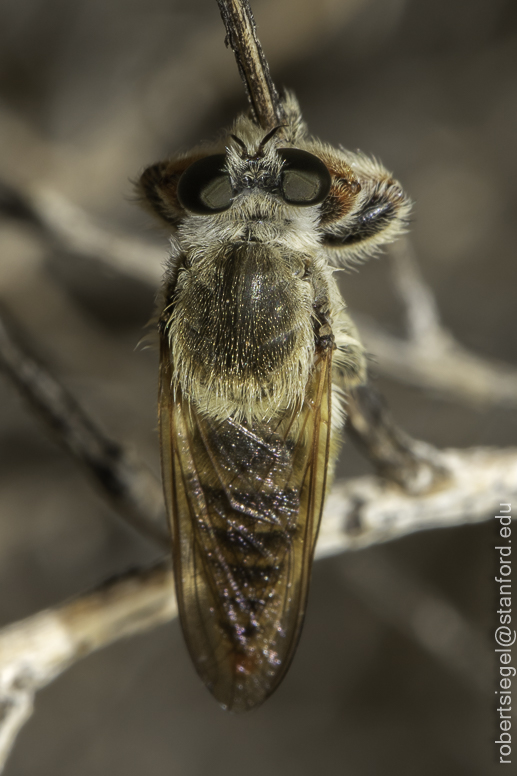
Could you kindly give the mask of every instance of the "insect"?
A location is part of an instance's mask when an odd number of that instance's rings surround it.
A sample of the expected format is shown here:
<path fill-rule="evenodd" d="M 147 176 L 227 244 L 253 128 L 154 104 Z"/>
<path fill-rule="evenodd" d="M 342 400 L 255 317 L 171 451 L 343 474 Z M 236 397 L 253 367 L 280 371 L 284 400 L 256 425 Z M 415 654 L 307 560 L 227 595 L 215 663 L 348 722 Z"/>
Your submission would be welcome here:
<path fill-rule="evenodd" d="M 365 354 L 337 286 L 334 269 L 369 256 L 402 233 L 411 206 L 400 186 L 378 162 L 360 154 L 334 148 L 310 137 L 294 95 L 287 93 L 280 101 L 282 122 L 265 132 L 252 113 L 240 115 L 220 139 L 146 168 L 138 184 L 141 199 L 171 230 L 171 249 L 159 304 L 160 367 L 159 414 L 163 482 L 171 528 L 175 579 L 182 628 L 195 668 L 214 696 L 227 710 L 244 711 L 261 704 L 281 682 L 291 661 L 299 639 L 307 601 L 312 561 L 326 492 L 331 481 L 345 417 L 346 391 L 366 380 Z"/>

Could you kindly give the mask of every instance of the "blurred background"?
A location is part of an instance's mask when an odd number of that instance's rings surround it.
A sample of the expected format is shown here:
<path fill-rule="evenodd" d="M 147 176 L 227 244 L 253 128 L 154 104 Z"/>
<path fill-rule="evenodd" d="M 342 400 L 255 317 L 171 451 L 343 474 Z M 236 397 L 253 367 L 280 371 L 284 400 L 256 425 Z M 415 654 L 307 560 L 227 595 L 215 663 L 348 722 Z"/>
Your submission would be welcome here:
<path fill-rule="evenodd" d="M 83 661 L 38 695 L 35 714 L 21 733 L 6 770 L 7 776 L 129 776 L 174 773 L 182 776 L 341 773 L 352 775 L 480 776 L 495 773 L 493 691 L 485 692 L 424 649 L 402 609 L 394 614 L 383 599 L 393 574 L 400 589 L 446 601 L 489 646 L 494 620 L 494 528 L 487 524 L 416 534 L 401 541 L 315 563 L 306 627 L 293 666 L 278 692 L 259 710 L 241 718 L 223 713 L 201 685 L 190 664 L 177 622 L 106 649 Z M 516 290 L 517 110 L 517 5 L 511 0 L 253 0 L 253 9 L 275 84 L 295 90 L 312 133 L 328 141 L 378 156 L 415 200 L 412 234 L 421 270 L 437 296 L 444 323 L 462 343 L 481 355 L 517 364 Z M 150 241 L 167 253 L 167 238 L 134 203 L 131 182 L 146 165 L 210 136 L 247 106 L 233 58 L 223 45 L 224 32 L 215 0 L 5 0 L 0 6 L 0 177 L 16 186 L 50 188 L 68 197 L 109 228 Z M 125 443 L 158 471 L 156 420 L 157 354 L 137 347 L 152 312 L 155 288 L 62 251 L 51 251 L 22 224 L 2 217 L 0 221 L 0 299 L 25 328 L 39 352 L 110 436 Z M 122 524 L 22 403 L 12 386 L 0 375 L 0 626 L 86 590 L 109 576 L 156 557 L 156 550 Z M 517 412 L 499 406 L 473 406 L 378 376 L 376 381 L 402 428 L 440 447 L 516 444 Z M 382 257 L 343 277 L 344 296 L 352 309 L 372 317 L 393 333 L 403 333 L 401 309 L 391 285 L 389 261 Z M 364 474 L 371 469 L 348 442 L 341 457 L 340 476 Z M 492 686 L 490 663 L 479 684 Z M 368 575 L 373 585 L 352 584 Z"/>

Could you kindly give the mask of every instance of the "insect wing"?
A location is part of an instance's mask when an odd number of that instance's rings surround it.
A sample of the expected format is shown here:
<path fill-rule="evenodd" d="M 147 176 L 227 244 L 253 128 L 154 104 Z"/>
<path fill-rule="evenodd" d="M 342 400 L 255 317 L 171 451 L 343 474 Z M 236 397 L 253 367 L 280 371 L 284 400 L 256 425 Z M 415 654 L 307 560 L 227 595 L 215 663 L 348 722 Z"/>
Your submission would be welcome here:
<path fill-rule="evenodd" d="M 299 638 L 305 612 L 312 559 L 324 500 L 330 435 L 331 347 L 319 352 L 301 406 L 268 423 L 238 423 L 234 419 L 214 420 L 201 415 L 171 382 L 169 349 L 165 335 L 162 342 L 160 402 L 160 428 L 163 478 L 172 533 L 174 569 L 181 622 L 187 645 L 198 673 L 219 702 L 233 711 L 244 711 L 259 705 L 272 693 L 287 671 Z"/>

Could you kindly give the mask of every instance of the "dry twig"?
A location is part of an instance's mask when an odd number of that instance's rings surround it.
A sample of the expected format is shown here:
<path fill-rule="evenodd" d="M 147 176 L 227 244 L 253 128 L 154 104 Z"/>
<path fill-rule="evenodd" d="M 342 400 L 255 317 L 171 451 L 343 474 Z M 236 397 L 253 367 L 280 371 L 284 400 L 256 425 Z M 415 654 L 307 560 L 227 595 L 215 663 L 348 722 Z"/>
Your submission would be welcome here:
<path fill-rule="evenodd" d="M 278 94 L 270 76 L 269 68 L 256 34 L 256 26 L 248 0 L 217 0 L 226 31 L 226 41 L 234 53 L 239 71 L 256 121 L 264 129 L 271 129 L 282 122 L 283 116 Z"/>
<path fill-rule="evenodd" d="M 149 570 L 130 573 L 115 581 L 105 583 L 98 590 L 55 608 L 41 612 L 1 631 L 0 640 L 0 772 L 3 767 L 19 731 L 32 713 L 35 693 L 80 659 L 120 638 L 130 636 L 167 621 L 177 615 L 172 576 L 167 563 Z"/>

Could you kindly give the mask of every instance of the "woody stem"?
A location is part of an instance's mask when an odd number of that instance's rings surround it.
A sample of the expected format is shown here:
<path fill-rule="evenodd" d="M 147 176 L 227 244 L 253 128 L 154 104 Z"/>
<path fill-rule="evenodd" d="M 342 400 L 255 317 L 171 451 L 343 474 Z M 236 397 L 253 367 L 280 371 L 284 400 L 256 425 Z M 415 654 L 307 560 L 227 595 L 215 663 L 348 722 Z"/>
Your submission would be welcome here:
<path fill-rule="evenodd" d="M 283 122 L 283 112 L 278 93 L 271 79 L 269 68 L 256 33 L 256 26 L 248 0 L 217 0 L 220 11 L 226 30 L 226 45 L 230 46 L 235 56 L 238 68 L 248 96 L 255 120 L 263 129 L 268 130 Z"/>

